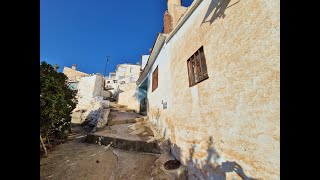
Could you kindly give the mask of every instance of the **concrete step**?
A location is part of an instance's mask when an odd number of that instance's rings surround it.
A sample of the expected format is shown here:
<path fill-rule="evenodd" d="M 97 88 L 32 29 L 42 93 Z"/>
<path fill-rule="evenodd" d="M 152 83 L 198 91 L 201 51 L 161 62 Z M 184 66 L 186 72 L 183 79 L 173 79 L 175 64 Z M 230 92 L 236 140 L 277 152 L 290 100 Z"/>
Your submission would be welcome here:
<path fill-rule="evenodd" d="M 129 119 L 125 120 L 113 121 L 108 122 L 108 125 L 113 126 L 111 125 L 121 124 L 125 124 L 139 122 L 135 119 Z"/>
<path fill-rule="evenodd" d="M 121 149 L 126 150 L 130 150 L 140 152 L 153 153 L 158 154 L 162 154 L 163 150 L 159 147 L 158 142 L 154 141 L 149 143 L 141 140 L 133 140 L 125 138 L 116 137 L 112 136 L 101 136 L 94 134 L 88 134 L 85 140 L 86 142 L 90 143 L 94 143 L 107 146 L 109 145 L 112 147 Z"/>
<path fill-rule="evenodd" d="M 137 111 L 133 109 L 123 108 L 110 107 L 110 111 L 115 112 L 126 112 L 137 113 Z"/>
<path fill-rule="evenodd" d="M 108 122 L 108 126 L 101 130 L 93 133 L 88 134 L 85 141 L 89 143 L 95 143 L 108 146 L 111 142 L 111 147 L 127 150 L 131 150 L 140 152 L 155 153 L 159 154 L 163 152 L 162 151 L 159 145 L 162 139 L 158 139 L 154 137 L 154 133 L 150 128 L 148 122 L 146 121 L 146 117 L 137 117 L 139 118 L 125 119 L 119 119 Z"/>
<path fill-rule="evenodd" d="M 129 119 L 114 120 L 110 120 L 108 123 L 109 126 L 111 126 L 119 124 L 123 124 L 134 123 L 143 121 L 147 119 L 147 117 L 137 117 L 139 118 Z"/>

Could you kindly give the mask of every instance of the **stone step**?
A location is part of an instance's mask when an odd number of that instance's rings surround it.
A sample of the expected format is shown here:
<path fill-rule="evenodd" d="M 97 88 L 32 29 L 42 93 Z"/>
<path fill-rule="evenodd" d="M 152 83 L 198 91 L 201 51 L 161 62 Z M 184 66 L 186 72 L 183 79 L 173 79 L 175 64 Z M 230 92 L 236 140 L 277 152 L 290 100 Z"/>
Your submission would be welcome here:
<path fill-rule="evenodd" d="M 110 126 L 120 124 L 125 124 L 139 122 L 135 119 L 126 119 L 128 120 L 123 120 L 113 121 L 109 121 L 108 124 Z"/>
<path fill-rule="evenodd" d="M 130 150 L 140 152 L 162 154 L 163 152 L 159 145 L 157 141 L 149 142 L 149 143 L 145 141 L 141 140 L 134 140 L 125 138 L 121 138 L 110 135 L 111 136 L 102 136 L 95 134 L 88 134 L 85 140 L 88 143 L 96 143 L 96 144 L 108 146 L 109 145 L 112 147 L 121 149 L 126 150 Z"/>
<path fill-rule="evenodd" d="M 108 123 L 109 126 L 120 124 L 123 124 L 134 123 L 143 121 L 147 119 L 147 117 L 140 117 L 132 119 L 116 120 L 110 120 Z"/>
<path fill-rule="evenodd" d="M 112 120 L 108 122 L 108 126 L 101 130 L 93 133 L 88 134 L 85 141 L 91 143 L 97 143 L 101 145 L 108 145 L 112 142 L 111 147 L 127 150 L 131 150 L 140 152 L 155 153 L 159 154 L 162 153 L 159 143 L 162 142 L 162 139 L 155 139 L 153 131 L 151 130 L 147 121 L 145 121 L 146 117 L 138 117 L 136 118 Z"/>

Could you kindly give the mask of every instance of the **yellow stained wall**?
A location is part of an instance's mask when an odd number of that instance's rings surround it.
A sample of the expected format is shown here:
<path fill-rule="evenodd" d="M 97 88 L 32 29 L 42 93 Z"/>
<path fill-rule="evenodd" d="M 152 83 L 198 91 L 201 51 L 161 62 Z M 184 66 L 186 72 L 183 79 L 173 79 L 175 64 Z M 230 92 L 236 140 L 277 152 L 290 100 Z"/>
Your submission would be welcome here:
<path fill-rule="evenodd" d="M 78 80 L 82 77 L 89 75 L 87 74 L 82 72 L 66 67 L 64 67 L 63 73 L 67 76 L 69 80 Z"/>
<path fill-rule="evenodd" d="M 220 165 L 226 164 L 230 161 L 239 164 L 244 174 L 232 172 L 224 172 L 227 179 L 243 176 L 266 179 L 280 179 L 280 50 L 280 17 L 279 8 L 280 4 L 278 0 L 204 0 L 169 42 L 165 44 L 152 67 L 148 78 L 152 79 L 152 72 L 159 65 L 158 87 L 153 93 L 151 89 L 152 80 L 148 90 L 149 107 L 148 111 L 149 119 L 166 138 L 170 139 L 173 145 L 173 153 L 198 177 L 205 177 L 207 173 L 204 167 L 209 164 L 216 169 L 217 174 L 222 174 Z M 195 86 L 189 87 L 187 67 L 187 59 L 203 45 L 206 59 L 209 78 Z M 167 109 L 163 109 L 162 101 L 167 103 Z"/>

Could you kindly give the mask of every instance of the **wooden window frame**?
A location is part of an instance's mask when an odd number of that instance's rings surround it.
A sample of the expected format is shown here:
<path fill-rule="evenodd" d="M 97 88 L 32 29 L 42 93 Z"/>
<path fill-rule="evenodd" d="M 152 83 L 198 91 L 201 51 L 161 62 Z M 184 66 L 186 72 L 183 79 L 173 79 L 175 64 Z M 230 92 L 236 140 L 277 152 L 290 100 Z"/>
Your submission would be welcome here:
<path fill-rule="evenodd" d="M 156 90 L 158 86 L 158 65 L 153 72 L 152 75 L 152 91 L 153 93 L 155 89 Z"/>
<path fill-rule="evenodd" d="M 209 78 L 208 73 L 207 65 L 203 47 L 202 45 L 187 61 L 187 65 L 189 82 L 189 87 L 191 87 L 196 85 L 205 80 Z M 203 54 L 203 59 L 201 59 L 201 50 Z M 204 67 L 205 65 L 206 72 L 203 71 L 203 65 Z M 192 66 L 193 62 L 194 64 L 194 69 Z M 196 73 L 196 77 L 195 75 L 194 73 Z M 201 80 L 196 80 L 199 79 Z M 201 75 L 201 79 L 200 77 Z M 204 65 L 203 64 L 204 62 Z"/>

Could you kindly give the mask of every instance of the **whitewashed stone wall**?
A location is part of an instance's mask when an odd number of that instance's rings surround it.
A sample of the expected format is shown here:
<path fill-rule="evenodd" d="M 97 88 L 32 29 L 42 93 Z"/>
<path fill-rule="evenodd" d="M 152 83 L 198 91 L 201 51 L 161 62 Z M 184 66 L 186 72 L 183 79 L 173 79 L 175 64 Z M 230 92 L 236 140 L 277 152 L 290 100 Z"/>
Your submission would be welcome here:
<path fill-rule="evenodd" d="M 99 75 L 92 75 L 94 76 L 82 77 L 78 84 L 78 97 L 80 102 L 78 103 L 81 103 L 81 101 L 91 101 L 91 99 L 97 96 L 101 96 L 103 85 L 103 76 Z"/>
<path fill-rule="evenodd" d="M 137 88 L 137 86 L 135 82 L 122 85 L 119 86 L 118 104 L 125 105 L 130 109 L 134 110 L 137 112 L 139 112 L 139 101 L 137 93 L 138 93 Z"/>
<path fill-rule="evenodd" d="M 78 103 L 72 114 L 72 123 L 76 124 L 80 124 L 86 121 L 89 121 L 89 125 L 98 127 L 99 128 L 105 125 L 107 122 L 108 111 L 103 103 L 103 96 L 110 96 L 109 92 L 103 90 L 103 84 L 104 86 L 103 80 L 104 80 L 102 75 L 92 75 L 94 76 L 82 77 L 78 85 L 78 93 L 77 95 L 78 99 Z"/>
<path fill-rule="evenodd" d="M 214 178 L 239 179 L 243 176 L 264 179 L 280 179 L 280 25 L 280 0 L 203 0 L 195 11 L 169 42 L 165 44 L 157 58 L 149 74 L 149 79 L 152 79 L 152 73 L 158 65 L 158 87 L 153 93 L 150 86 L 148 90 L 149 107 L 148 111 L 149 119 L 167 139 L 172 142 L 173 152 L 177 158 L 187 165 L 191 173 L 199 179 Z M 195 86 L 189 87 L 187 60 L 203 45 L 206 60 L 209 78 Z M 167 103 L 167 109 L 163 108 L 162 102 Z"/>

